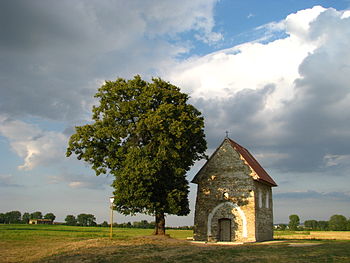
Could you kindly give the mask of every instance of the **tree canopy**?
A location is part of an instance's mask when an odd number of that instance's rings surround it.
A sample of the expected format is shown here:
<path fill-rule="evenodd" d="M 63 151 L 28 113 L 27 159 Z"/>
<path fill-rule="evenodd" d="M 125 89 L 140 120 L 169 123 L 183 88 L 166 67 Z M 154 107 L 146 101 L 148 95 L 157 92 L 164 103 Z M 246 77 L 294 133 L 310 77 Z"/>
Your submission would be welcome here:
<path fill-rule="evenodd" d="M 77 216 L 77 225 L 84 226 L 95 226 L 96 224 L 96 219 L 94 215 L 90 214 L 88 214 L 82 213 Z"/>
<path fill-rule="evenodd" d="M 44 217 L 44 219 L 49 219 L 53 221 L 55 220 L 56 216 L 52 213 L 47 213 Z"/>
<path fill-rule="evenodd" d="M 297 230 L 300 223 L 300 219 L 298 215 L 294 214 L 289 216 L 289 221 L 290 219 L 288 226 L 290 230 Z"/>
<path fill-rule="evenodd" d="M 39 211 L 37 211 L 30 214 L 30 219 L 42 219 L 42 213 Z"/>
<path fill-rule="evenodd" d="M 116 177 L 113 183 L 115 200 L 115 209 L 124 214 L 146 213 L 156 216 L 156 235 L 160 229 L 160 234 L 164 234 L 164 214 L 186 215 L 189 213 L 188 198 L 189 187 L 185 175 L 195 161 L 205 157 L 206 144 L 204 132 L 204 120 L 199 111 L 193 106 L 187 103 L 189 96 L 180 92 L 179 88 L 158 78 L 154 78 L 151 82 L 147 82 L 136 76 L 131 81 L 120 78 L 115 81 L 107 81 L 98 91 L 95 96 L 99 101 L 99 105 L 93 107 L 93 123 L 82 126 L 76 127 L 76 133 L 71 136 L 67 150 L 67 155 L 76 154 L 77 158 L 85 161 L 90 164 L 95 171 L 96 175 L 110 173 Z"/>
<path fill-rule="evenodd" d="M 347 230 L 347 225 L 348 223 L 346 217 L 342 215 L 336 215 L 338 214 L 331 216 L 329 222 L 329 226 L 330 230 L 340 231 Z"/>
<path fill-rule="evenodd" d="M 67 215 L 65 219 L 66 225 L 76 226 L 75 225 L 77 224 L 77 220 L 74 215 Z"/>

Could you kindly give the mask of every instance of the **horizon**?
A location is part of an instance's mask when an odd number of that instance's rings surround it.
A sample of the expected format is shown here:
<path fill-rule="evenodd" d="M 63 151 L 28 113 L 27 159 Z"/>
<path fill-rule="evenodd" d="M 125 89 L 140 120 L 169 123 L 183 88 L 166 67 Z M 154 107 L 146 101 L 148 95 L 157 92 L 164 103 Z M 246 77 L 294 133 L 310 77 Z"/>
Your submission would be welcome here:
<path fill-rule="evenodd" d="M 208 145 L 207 155 L 211 155 L 225 137 L 226 130 L 232 139 L 249 150 L 278 185 L 273 191 L 274 222 L 286 222 L 290 214 L 298 214 L 301 220 L 328 220 L 333 214 L 341 214 L 349 218 L 350 196 L 350 110 L 350 1 L 311 0 L 295 1 L 223 0 L 173 1 L 107 1 L 25 1 L 0 1 L 0 80 L 0 165 L 0 212 L 5 213 L 10 211 L 54 213 L 59 221 L 64 221 L 65 215 L 86 213 L 94 214 L 98 222 L 109 221 L 109 198 L 112 194 L 112 176 L 96 176 L 91 168 L 82 162 L 65 156 L 68 140 L 75 127 L 91 122 L 91 108 L 97 101 L 92 97 L 105 80 L 113 80 L 119 77 L 130 79 L 138 73 L 146 80 L 159 77 L 177 86 L 190 97 L 189 102 L 202 112 L 205 122 L 205 132 Z M 165 223 L 174 226 L 193 225 L 196 186 L 190 182 L 190 214 L 184 217 L 168 216 Z M 134 217 L 116 214 L 116 222 L 153 221 L 153 217 L 141 214 Z M 186 175 L 189 182 L 203 164 L 203 160 L 196 163 Z"/>

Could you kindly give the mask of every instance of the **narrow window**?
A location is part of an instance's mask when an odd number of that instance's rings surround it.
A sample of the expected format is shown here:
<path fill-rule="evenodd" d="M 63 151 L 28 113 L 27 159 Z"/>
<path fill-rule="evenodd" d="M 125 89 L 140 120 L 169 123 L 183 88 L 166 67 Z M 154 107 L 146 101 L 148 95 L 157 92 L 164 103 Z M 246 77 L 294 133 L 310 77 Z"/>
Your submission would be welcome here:
<path fill-rule="evenodd" d="M 269 199 L 269 193 L 267 190 L 266 195 L 266 201 L 265 199 L 266 203 L 266 208 L 267 208 L 271 207 L 268 205 L 270 204 Z"/>
<path fill-rule="evenodd" d="M 262 194 L 261 190 L 258 190 L 258 198 L 259 208 L 263 207 L 262 206 Z"/>

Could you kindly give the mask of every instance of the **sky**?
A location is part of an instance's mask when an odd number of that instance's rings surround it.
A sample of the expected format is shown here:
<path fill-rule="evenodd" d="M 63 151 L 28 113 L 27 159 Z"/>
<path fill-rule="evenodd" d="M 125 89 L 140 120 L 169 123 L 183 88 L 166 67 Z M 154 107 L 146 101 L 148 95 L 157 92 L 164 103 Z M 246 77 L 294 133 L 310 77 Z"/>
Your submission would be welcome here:
<path fill-rule="evenodd" d="M 98 223 L 108 220 L 112 176 L 96 176 L 88 165 L 75 159 L 65 157 L 67 142 L 75 126 L 87 124 L 91 119 L 91 107 L 96 103 L 93 96 L 105 80 L 114 80 L 119 77 L 129 79 L 139 73 L 146 81 L 157 76 L 176 85 L 190 96 L 190 102 L 201 111 L 205 119 L 205 129 L 209 155 L 219 146 L 228 131 L 229 137 L 249 150 L 278 184 L 273 190 L 275 223 L 288 223 L 289 214 L 298 214 L 302 222 L 309 219 L 326 220 L 334 214 L 350 215 L 350 0 L 264 0 L 180 0 L 176 1 L 136 0 L 127 1 L 111 0 L 58 0 L 0 0 L 0 212 L 11 211 L 53 213 L 61 223 L 68 214 L 90 213 L 95 215 Z M 192 225 L 196 190 L 196 185 L 191 184 L 189 197 L 191 213 L 186 217 L 167 216 L 167 226 Z M 154 219 L 143 214 L 128 218 L 116 213 L 116 222 L 122 222 Z M 194 164 L 187 177 L 190 182 L 204 161 Z"/>

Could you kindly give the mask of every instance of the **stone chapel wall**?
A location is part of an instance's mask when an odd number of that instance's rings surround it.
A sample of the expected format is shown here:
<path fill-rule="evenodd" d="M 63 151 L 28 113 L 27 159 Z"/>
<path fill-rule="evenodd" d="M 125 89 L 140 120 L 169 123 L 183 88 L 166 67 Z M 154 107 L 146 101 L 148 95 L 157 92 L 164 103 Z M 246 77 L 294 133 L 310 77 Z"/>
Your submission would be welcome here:
<path fill-rule="evenodd" d="M 256 228 L 255 219 L 256 214 L 255 209 L 256 208 L 255 186 L 253 178 L 250 176 L 251 170 L 241 159 L 239 154 L 235 151 L 229 143 L 225 141 L 201 172 L 201 179 L 198 183 L 195 217 L 195 223 L 194 240 L 200 240 L 207 241 L 208 227 L 208 218 L 213 209 L 223 203 L 231 202 L 233 205 L 224 205 L 218 209 L 216 211 L 212 218 L 210 227 L 211 233 L 211 237 L 209 241 L 218 241 L 218 220 L 221 218 L 227 218 L 232 219 L 233 225 L 233 230 L 232 237 L 234 237 L 234 241 L 255 241 Z M 241 216 L 244 215 L 245 221 Z M 246 225 L 243 225 L 244 220 Z"/>

